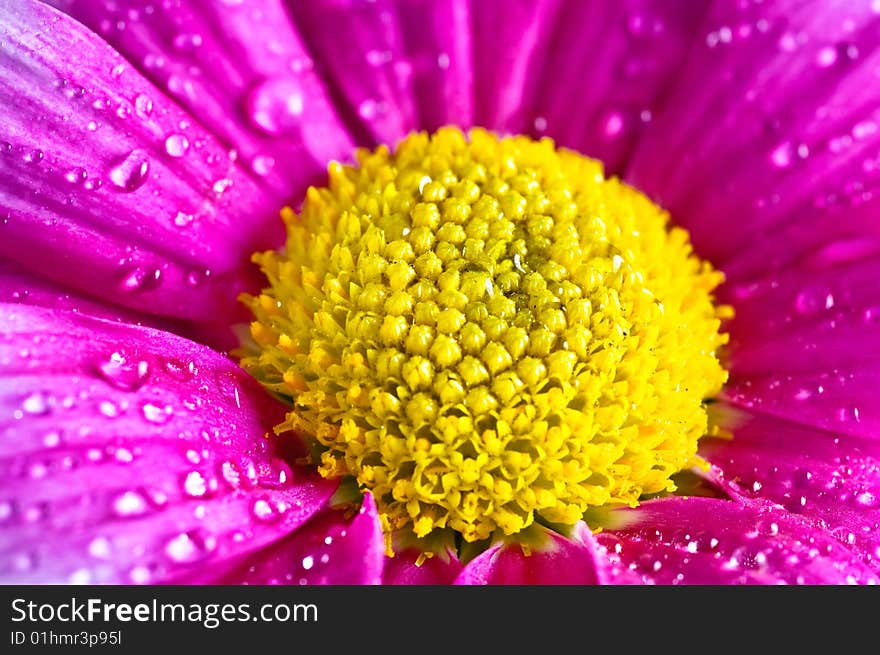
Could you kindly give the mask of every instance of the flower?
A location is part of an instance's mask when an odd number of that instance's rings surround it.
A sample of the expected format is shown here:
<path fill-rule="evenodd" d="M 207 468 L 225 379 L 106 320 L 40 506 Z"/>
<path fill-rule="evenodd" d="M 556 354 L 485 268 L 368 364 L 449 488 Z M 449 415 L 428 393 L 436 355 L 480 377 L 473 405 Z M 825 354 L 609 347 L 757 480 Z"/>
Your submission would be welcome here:
<path fill-rule="evenodd" d="M 512 3 L 410 0 L 214 3 L 56 0 L 57 8 L 30 0 L 0 7 L 0 107 L 0 406 L 2 579 L 16 582 L 183 583 L 873 583 L 880 579 L 880 449 L 877 438 L 878 252 L 877 149 L 880 94 L 875 78 L 880 10 L 876 2 L 564 2 Z M 281 251 L 283 207 L 290 237 L 330 239 L 338 224 L 351 252 L 373 253 L 377 229 L 342 215 L 383 197 L 406 214 L 409 192 L 436 204 L 455 183 L 394 178 L 409 169 L 379 147 L 375 166 L 329 168 L 328 161 L 351 162 L 355 145 L 409 147 L 444 125 L 553 138 L 557 144 L 588 155 L 669 211 L 673 222 L 687 229 L 697 255 L 725 274 L 726 281 L 692 275 L 689 302 L 702 303 L 683 339 L 658 339 L 702 390 L 679 416 L 710 434 L 680 446 L 700 449 L 623 497 L 631 477 L 591 477 L 595 500 L 578 505 L 583 477 L 517 478 L 518 502 L 533 503 L 523 516 L 481 508 L 446 525 L 436 507 L 458 506 L 442 494 L 467 493 L 471 472 L 463 463 L 430 507 L 395 508 L 389 498 L 407 498 L 406 466 L 384 487 L 375 452 L 362 457 L 358 390 L 346 375 L 362 366 L 375 384 L 380 368 L 367 357 L 347 361 L 343 373 L 311 343 L 334 332 L 317 311 L 285 330 L 279 317 L 335 296 L 295 271 L 300 261 L 330 272 L 320 248 Z M 433 354 L 404 344 L 415 386 L 434 375 L 416 356 L 442 369 L 469 356 L 476 386 L 483 366 L 499 387 L 473 393 L 461 416 L 481 416 L 518 391 L 513 377 L 501 377 L 514 360 L 517 333 L 480 327 L 461 334 L 471 315 L 440 302 L 444 340 Z M 620 216 L 662 216 L 652 203 L 603 175 L 571 177 L 605 204 L 581 203 L 614 229 Z M 414 263 L 416 235 L 396 248 L 388 289 L 430 279 L 431 262 Z M 406 294 L 382 303 L 383 339 L 395 345 Z M 337 416 L 337 406 L 306 393 L 348 393 L 350 407 Z M 375 417 L 406 399 L 397 391 L 376 397 Z M 555 316 L 550 305 L 542 324 L 585 329 L 586 323 Z M 538 303 L 551 266 L 521 292 Z M 411 414 L 428 426 L 427 447 L 440 440 L 419 404 Z M 537 222 L 526 246 L 552 249 Z M 575 371 L 561 354 L 555 364 L 562 387 Z M 498 504 L 514 492 L 496 478 L 490 500 Z M 532 465 L 518 450 L 504 464 L 518 471 Z M 356 266 L 336 254 L 333 281 Z M 474 298 L 450 272 L 449 288 L 469 302 Z M 622 250 L 616 267 L 648 266 Z M 666 236 L 638 240 L 632 251 L 655 248 Z M 251 341 L 229 329 L 254 319 Z M 227 353 L 243 344 L 247 374 Z M 577 352 L 578 332 L 567 348 L 549 347 L 547 354 Z M 503 165 L 535 170 L 512 154 Z M 571 262 L 558 246 L 547 263 Z M 474 247 L 491 247 L 474 224 Z M 567 226 L 561 204 L 547 215 Z M 523 151 L 550 145 L 516 139 Z M 286 265 L 295 272 L 273 281 L 273 271 Z M 474 129 L 470 143 L 496 136 Z M 466 261 L 459 250 L 441 261 Z M 267 277 L 249 263 L 254 252 Z M 314 433 L 297 440 L 288 428 Z"/>

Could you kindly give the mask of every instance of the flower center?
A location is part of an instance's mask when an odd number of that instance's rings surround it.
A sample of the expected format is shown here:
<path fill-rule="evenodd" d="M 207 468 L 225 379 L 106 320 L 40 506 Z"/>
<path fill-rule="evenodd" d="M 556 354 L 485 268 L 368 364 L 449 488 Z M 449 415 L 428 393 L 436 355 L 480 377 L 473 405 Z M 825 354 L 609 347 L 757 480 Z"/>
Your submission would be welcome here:
<path fill-rule="evenodd" d="M 311 442 L 314 460 L 323 476 L 349 478 L 374 495 L 386 531 L 398 543 L 417 541 L 428 552 L 441 543 L 477 542 L 513 536 L 524 540 L 532 524 L 573 525 L 592 507 L 636 503 L 643 495 L 675 490 L 670 476 L 697 462 L 697 441 L 708 430 L 705 400 L 717 394 L 727 377 L 716 353 L 727 337 L 718 330 L 727 308 L 714 306 L 712 292 L 723 276 L 694 255 L 685 230 L 667 227 L 667 215 L 637 191 L 614 178 L 605 179 L 600 162 L 524 137 L 500 138 L 487 131 L 444 128 L 432 135 L 412 133 L 393 150 L 358 151 L 355 166 L 329 165 L 329 187 L 308 190 L 300 215 L 283 210 L 288 234 L 286 250 L 255 255 L 270 283 L 259 297 L 244 297 L 256 317 L 250 328 L 254 343 L 241 364 L 291 408 L 278 431 L 294 430 Z"/>

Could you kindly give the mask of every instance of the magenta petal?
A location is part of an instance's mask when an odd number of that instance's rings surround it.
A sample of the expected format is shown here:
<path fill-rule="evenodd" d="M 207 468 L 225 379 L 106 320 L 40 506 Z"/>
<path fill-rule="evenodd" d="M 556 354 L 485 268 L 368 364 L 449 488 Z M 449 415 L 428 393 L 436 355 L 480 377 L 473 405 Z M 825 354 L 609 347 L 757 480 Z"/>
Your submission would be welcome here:
<path fill-rule="evenodd" d="M 420 564 L 416 564 L 420 555 L 419 551 L 410 549 L 396 554 L 391 558 L 386 558 L 383 575 L 383 584 L 396 585 L 444 585 L 451 584 L 462 571 L 462 565 L 453 554 L 437 555 L 426 559 Z"/>
<path fill-rule="evenodd" d="M 579 523 L 571 540 L 551 531 L 546 531 L 547 543 L 526 555 L 518 544 L 495 544 L 468 563 L 456 580 L 455 584 L 470 585 L 519 585 L 534 584 L 567 585 L 597 584 L 609 581 L 607 576 L 611 569 L 605 565 L 603 552 L 586 526 Z"/>
<path fill-rule="evenodd" d="M 549 72 L 543 66 L 560 10 L 561 0 L 512 0 L 501 4 L 494 2 L 471 2 L 472 24 L 476 123 L 497 131 L 515 133 L 527 131 L 531 126 L 526 125 L 528 107 L 538 88 L 540 79 Z"/>
<path fill-rule="evenodd" d="M 227 148 L 145 79 L 103 41 L 74 20 L 45 5 L 25 0 L 1 5 L 0 14 L 0 104 L 9 108 L 0 127 L 0 255 L 63 284 L 124 306 L 177 318 L 228 319 L 240 312 L 237 292 L 254 286 L 250 253 L 277 244 L 283 232 L 277 206 L 253 179 L 237 166 Z"/>
<path fill-rule="evenodd" d="M 225 576 L 222 582 L 229 584 L 267 584 L 372 585 L 381 584 L 384 561 L 384 539 L 373 497 L 367 492 L 361 508 L 353 518 L 346 519 L 342 511 L 332 510 L 315 518 L 295 533 L 263 550 L 253 554 L 236 570 Z"/>
<path fill-rule="evenodd" d="M 67 310 L 109 320 L 147 325 L 158 328 L 156 317 L 125 309 L 98 299 L 78 294 L 65 287 L 37 275 L 14 262 L 0 260 L 0 303 L 37 305 L 42 307 Z"/>
<path fill-rule="evenodd" d="M 0 305 L 0 578 L 8 583 L 88 582 L 101 583 L 162 582 L 206 570 L 264 546 L 295 530 L 325 504 L 336 485 L 312 473 L 289 467 L 280 457 L 281 438 L 268 436 L 285 411 L 248 376 L 224 356 L 179 337 L 160 331 L 26 305 Z"/>
<path fill-rule="evenodd" d="M 825 258 L 806 260 L 795 267 L 755 282 L 724 286 L 721 291 L 721 300 L 735 306 L 736 314 L 728 327 L 731 334 L 732 372 L 737 376 L 815 374 L 835 369 L 845 372 L 876 369 L 880 359 L 880 287 L 875 283 L 880 277 L 880 241 L 877 251 L 852 261 L 832 259 L 830 246 Z"/>
<path fill-rule="evenodd" d="M 880 579 L 848 549 L 823 530 L 809 522 L 769 503 L 741 504 L 733 501 L 698 497 L 669 497 L 646 502 L 636 509 L 619 510 L 616 516 L 628 526 L 600 533 L 596 538 L 607 549 L 609 558 L 641 577 L 645 584 L 876 584 Z"/>
<path fill-rule="evenodd" d="M 557 27 L 551 39 L 542 70 L 553 73 L 541 75 L 538 88 L 529 101 L 532 117 L 527 129 L 535 135 L 550 135 L 558 143 L 602 160 L 611 173 L 619 172 L 643 132 L 649 127 L 697 34 L 697 28 L 706 8 L 706 2 L 690 0 L 671 2 L 667 0 L 626 0 L 622 2 L 584 2 L 580 0 L 566 0 L 561 9 Z"/>
<path fill-rule="evenodd" d="M 473 122 L 474 86 L 471 42 L 473 38 L 470 22 L 470 6 L 468 0 L 397 0 L 400 24 L 408 61 L 411 68 L 412 88 L 418 113 L 418 124 L 421 129 L 434 130 L 444 125 L 452 124 L 462 128 L 469 127 Z"/>
<path fill-rule="evenodd" d="M 236 149 L 237 161 L 281 199 L 297 198 L 309 184 L 323 179 L 330 159 L 348 159 L 353 146 L 345 127 L 340 123 L 323 83 L 315 72 L 313 63 L 280 0 L 249 0 L 245 3 L 197 2 L 177 2 L 172 8 L 150 11 L 141 0 L 54 0 L 57 5 L 102 36 L 161 90 L 175 99 L 227 146 Z"/>
<path fill-rule="evenodd" d="M 880 238 L 880 223 L 876 221 L 880 183 L 880 129 L 880 87 L 875 76 L 880 55 L 880 16 L 871 2 L 801 2 L 782 0 L 773 3 L 715 2 L 666 103 L 635 152 L 627 176 L 632 183 L 662 202 L 691 232 L 697 251 L 722 266 L 732 279 L 745 280 L 775 268 L 782 268 L 815 250 L 858 237 Z"/>
<path fill-rule="evenodd" d="M 701 454 L 717 467 L 716 474 L 729 493 L 741 498 L 770 500 L 783 506 L 789 511 L 819 521 L 834 536 L 857 552 L 865 562 L 880 572 L 880 439 L 875 432 L 867 438 L 807 427 L 758 413 L 736 412 L 730 415 L 734 437 L 730 440 L 707 439 L 701 446 Z"/>
<path fill-rule="evenodd" d="M 376 0 L 352 3 L 335 0 L 311 0 L 307 2 L 289 2 L 290 8 L 297 28 L 305 40 L 321 74 L 342 94 L 352 120 L 362 122 L 372 140 L 392 145 L 417 126 L 417 115 L 411 87 L 412 65 L 407 59 L 395 0 Z"/>

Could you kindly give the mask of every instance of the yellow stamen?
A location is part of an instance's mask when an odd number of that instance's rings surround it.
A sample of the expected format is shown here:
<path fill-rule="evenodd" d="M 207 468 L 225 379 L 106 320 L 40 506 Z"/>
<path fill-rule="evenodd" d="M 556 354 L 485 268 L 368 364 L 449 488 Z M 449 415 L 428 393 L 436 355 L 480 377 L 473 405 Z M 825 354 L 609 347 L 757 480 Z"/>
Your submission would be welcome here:
<path fill-rule="evenodd" d="M 640 193 L 616 179 L 605 179 L 600 162 L 555 147 L 550 139 L 500 138 L 486 131 L 445 128 L 434 134 L 412 133 L 394 150 L 357 151 L 357 166 L 329 165 L 329 186 L 308 191 L 300 215 L 284 210 L 288 233 L 286 250 L 255 255 L 270 284 L 259 297 L 245 297 L 256 318 L 250 329 L 255 345 L 242 360 L 243 367 L 292 406 L 278 432 L 293 429 L 312 441 L 323 476 L 353 476 L 361 488 L 373 492 L 387 533 L 429 543 L 455 539 L 473 542 L 523 533 L 535 522 L 572 525 L 592 506 L 636 504 L 641 496 L 675 489 L 669 477 L 696 462 L 697 441 L 708 430 L 705 400 L 716 394 L 728 377 L 716 354 L 727 337 L 719 329 L 728 309 L 714 306 L 712 292 L 723 276 L 694 255 L 685 230 L 667 227 L 667 215 Z"/>

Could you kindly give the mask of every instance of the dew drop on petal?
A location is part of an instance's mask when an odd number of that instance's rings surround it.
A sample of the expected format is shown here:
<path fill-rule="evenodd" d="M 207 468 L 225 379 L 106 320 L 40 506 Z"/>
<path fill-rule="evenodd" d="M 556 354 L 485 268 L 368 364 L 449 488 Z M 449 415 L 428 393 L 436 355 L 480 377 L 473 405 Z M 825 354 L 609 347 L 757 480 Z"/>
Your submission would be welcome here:
<path fill-rule="evenodd" d="M 302 85 L 295 79 L 290 77 L 275 77 L 263 81 L 256 85 L 249 93 L 245 101 L 246 111 L 249 119 L 254 125 L 270 135 L 276 135 L 289 132 L 300 127 L 305 102 Z"/>
<path fill-rule="evenodd" d="M 191 471 L 184 476 L 183 486 L 184 492 L 187 496 L 194 497 L 201 497 L 205 495 L 208 489 L 206 480 L 200 472 L 196 471 Z"/>
<path fill-rule="evenodd" d="M 142 118 L 147 118 L 151 115 L 153 107 L 152 101 L 146 94 L 139 94 L 135 99 L 135 108 L 138 115 Z"/>
<path fill-rule="evenodd" d="M 203 40 L 201 35 L 197 33 L 180 33 L 175 36 L 173 40 L 173 46 L 180 51 L 191 51 L 199 48 L 202 44 Z"/>
<path fill-rule="evenodd" d="M 789 142 L 785 142 L 774 149 L 770 154 L 770 158 L 773 165 L 778 168 L 785 168 L 791 165 L 793 159 L 794 151 L 792 144 Z"/>
<path fill-rule="evenodd" d="M 72 585 L 85 585 L 90 583 L 92 579 L 91 572 L 87 569 L 78 569 L 68 576 L 68 583 Z"/>
<path fill-rule="evenodd" d="M 179 158 L 184 156 L 189 148 L 189 141 L 184 135 L 176 133 L 168 136 L 165 141 L 165 149 L 167 154 L 172 157 Z"/>
<path fill-rule="evenodd" d="M 179 227 L 183 227 L 187 226 L 192 223 L 194 219 L 194 215 L 179 211 L 176 215 L 173 221 L 175 225 Z"/>
<path fill-rule="evenodd" d="M 168 422 L 172 415 L 173 409 L 168 405 L 161 407 L 152 403 L 145 403 L 142 407 L 142 412 L 144 417 L 148 422 L 156 424 L 163 424 Z"/>
<path fill-rule="evenodd" d="M 189 563 L 197 561 L 201 559 L 207 554 L 203 540 L 193 533 L 181 533 L 168 540 L 165 546 L 164 552 L 172 562 L 179 563 Z"/>
<path fill-rule="evenodd" d="M 99 536 L 91 540 L 88 546 L 88 551 L 89 555 L 97 559 L 110 559 L 112 549 L 110 541 L 105 537 Z"/>
<path fill-rule="evenodd" d="M 111 181 L 116 188 L 124 192 L 132 192 L 143 186 L 147 178 L 149 171 L 149 161 L 146 151 L 139 149 L 135 149 L 128 154 L 118 163 L 110 169 L 109 176 Z"/>
<path fill-rule="evenodd" d="M 26 413 L 32 415 L 44 415 L 48 414 L 50 410 L 47 398 L 42 392 L 36 392 L 29 395 L 23 400 L 21 408 Z"/>
<path fill-rule="evenodd" d="M 263 155 L 258 155 L 254 157 L 251 165 L 252 169 L 257 175 L 264 176 L 269 174 L 275 165 L 275 159 L 269 156 Z"/>
<path fill-rule="evenodd" d="M 118 495 L 112 502 L 112 508 L 115 515 L 121 518 L 129 518 L 142 516 L 147 513 L 150 509 L 149 503 L 142 493 L 133 490 L 129 490 Z"/>
<path fill-rule="evenodd" d="M 144 566 L 135 566 L 129 571 L 128 576 L 132 584 L 141 585 L 147 584 L 151 581 L 152 575 L 149 569 Z"/>
<path fill-rule="evenodd" d="M 98 362 L 97 368 L 102 378 L 116 388 L 128 391 L 133 391 L 141 388 L 148 378 L 149 372 L 149 364 L 146 360 L 131 359 L 116 350 L 105 359 Z"/>
<path fill-rule="evenodd" d="M 65 180 L 72 184 L 77 185 L 82 184 L 86 180 L 87 172 L 83 167 L 75 167 L 64 173 Z"/>

